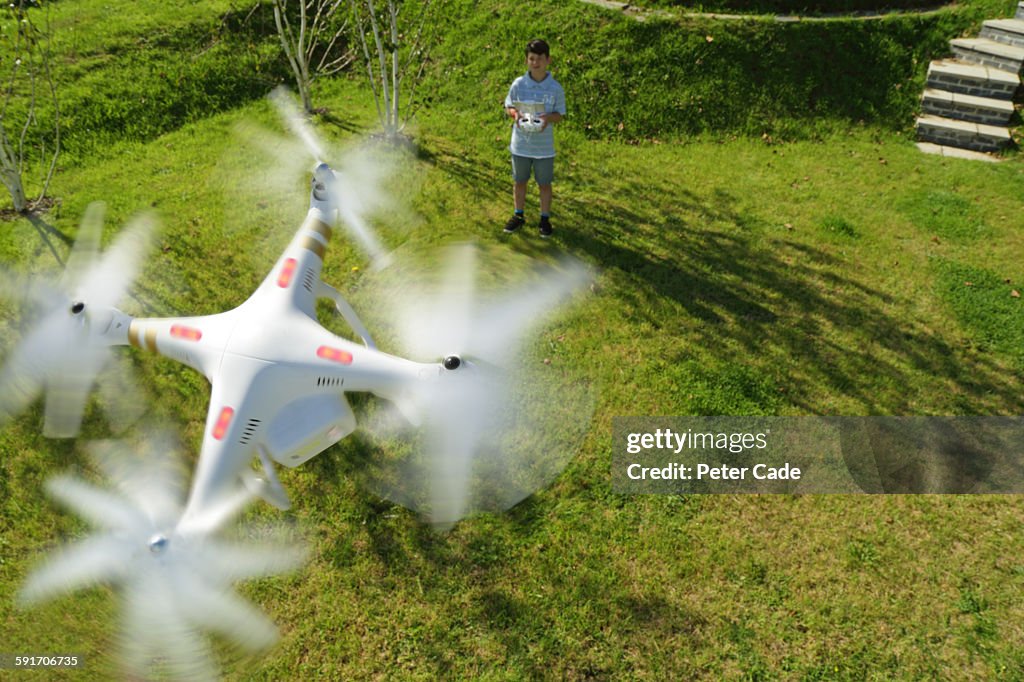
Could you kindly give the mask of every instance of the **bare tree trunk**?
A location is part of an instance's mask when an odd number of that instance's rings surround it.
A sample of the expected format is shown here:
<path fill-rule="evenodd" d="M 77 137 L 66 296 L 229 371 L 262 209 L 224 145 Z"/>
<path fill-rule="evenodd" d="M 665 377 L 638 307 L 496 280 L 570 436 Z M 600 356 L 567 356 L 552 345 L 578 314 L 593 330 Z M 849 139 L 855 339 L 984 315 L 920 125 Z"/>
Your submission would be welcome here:
<path fill-rule="evenodd" d="M 288 0 L 273 0 L 275 24 L 283 50 L 293 73 L 303 106 L 307 113 L 313 113 L 314 109 L 312 100 L 311 87 L 317 76 L 335 73 L 353 61 L 352 50 L 346 49 L 338 55 L 339 42 L 347 26 L 347 21 L 340 26 L 331 25 L 343 0 L 299 0 L 299 22 L 297 32 L 288 18 L 287 8 Z"/>
<path fill-rule="evenodd" d="M 379 66 L 379 80 L 381 87 L 381 95 L 383 100 L 384 120 L 382 121 L 385 133 L 389 138 L 392 134 L 392 106 L 391 99 L 392 93 L 389 82 L 387 64 L 387 51 L 383 43 L 381 35 L 381 29 L 373 2 L 373 0 L 366 0 L 370 20 L 370 24 L 374 39 Z"/>
<path fill-rule="evenodd" d="M 36 202 L 37 204 L 45 197 L 54 174 L 61 149 L 61 124 L 59 102 L 55 83 L 52 76 L 51 64 L 49 20 L 47 18 L 47 28 L 44 39 L 45 45 L 43 49 L 44 58 L 42 63 L 43 77 L 49 90 L 51 100 L 53 105 L 54 149 L 46 175 Z M 49 4 L 46 11 L 49 12 Z"/>
<path fill-rule="evenodd" d="M 436 8 L 432 0 L 424 0 L 414 6 L 414 14 L 402 13 L 410 5 L 403 5 L 402 0 L 387 0 L 379 15 L 374 0 L 348 0 L 356 22 L 354 26 L 363 55 L 378 114 L 378 119 L 386 137 L 393 139 L 398 138 L 415 113 L 415 92 L 417 83 L 423 75 L 429 54 L 429 44 L 432 38 L 425 30 Z"/>
<path fill-rule="evenodd" d="M 399 95 L 400 91 L 399 68 L 399 52 L 398 15 L 399 9 L 396 0 L 388 0 L 391 34 L 391 44 L 393 48 L 391 55 L 391 74 L 393 98 L 392 103 L 392 113 L 389 124 L 389 130 L 390 136 L 394 136 L 400 131 L 399 120 Z"/>
<path fill-rule="evenodd" d="M 0 179 L 10 195 L 15 210 L 22 213 L 31 208 L 25 192 L 24 174 L 28 157 L 34 157 L 39 166 L 45 166 L 45 159 L 49 156 L 49 164 L 41 182 L 41 188 L 35 204 L 45 197 L 55 169 L 60 150 L 60 116 L 57 92 L 50 69 L 49 16 L 47 12 L 45 29 L 41 30 L 32 20 L 28 11 L 29 3 L 22 0 L 3 9 L 13 21 L 14 32 L 13 49 L 9 57 L 11 69 L 0 107 Z M 53 108 L 52 131 L 53 153 L 48 155 L 46 142 L 42 140 L 34 144 L 29 141 L 29 133 L 39 121 L 40 97 L 37 88 L 40 80 L 47 86 L 48 96 Z M 15 141 L 7 131 L 12 123 L 21 129 Z M 27 103 L 24 109 L 10 107 L 16 98 Z"/>
<path fill-rule="evenodd" d="M 21 164 L 11 155 L 12 147 L 4 130 L 0 127 L 0 176 L 12 199 L 14 210 L 20 213 L 24 211 L 27 204 L 21 176 Z"/>

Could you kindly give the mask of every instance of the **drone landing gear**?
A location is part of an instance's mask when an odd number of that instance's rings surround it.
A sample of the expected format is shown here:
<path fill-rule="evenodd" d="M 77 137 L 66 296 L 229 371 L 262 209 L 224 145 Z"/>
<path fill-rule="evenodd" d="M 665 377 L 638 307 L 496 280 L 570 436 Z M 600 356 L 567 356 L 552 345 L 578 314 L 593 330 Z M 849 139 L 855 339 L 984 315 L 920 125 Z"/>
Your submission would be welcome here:
<path fill-rule="evenodd" d="M 350 327 L 360 338 L 366 347 L 372 349 L 376 349 L 375 343 L 367 330 L 351 306 L 342 296 L 337 290 L 321 281 L 318 285 L 317 292 L 317 297 L 329 299 L 334 302 L 337 310 L 347 322 Z"/>
<path fill-rule="evenodd" d="M 290 500 L 275 472 L 273 464 L 264 448 L 260 446 L 257 450 L 265 478 L 248 469 L 243 477 L 243 481 L 246 487 L 250 492 L 264 500 L 276 508 L 283 511 L 289 509 L 291 505 Z"/>

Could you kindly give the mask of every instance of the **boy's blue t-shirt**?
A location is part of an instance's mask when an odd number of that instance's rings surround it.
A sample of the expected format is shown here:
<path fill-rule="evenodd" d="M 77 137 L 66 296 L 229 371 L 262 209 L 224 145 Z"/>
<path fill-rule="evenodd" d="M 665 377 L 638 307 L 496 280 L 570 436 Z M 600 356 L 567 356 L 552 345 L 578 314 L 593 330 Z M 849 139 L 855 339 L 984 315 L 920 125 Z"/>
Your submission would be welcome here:
<path fill-rule="evenodd" d="M 562 87 L 549 72 L 541 82 L 534 81 L 528 72 L 512 83 L 505 101 L 505 107 L 515 107 L 522 113 L 551 113 L 556 112 L 566 116 L 565 94 Z M 541 132 L 529 132 L 521 130 L 518 125 L 513 125 L 510 150 L 514 155 L 532 158 L 549 158 L 555 156 L 553 126 L 549 125 Z"/>

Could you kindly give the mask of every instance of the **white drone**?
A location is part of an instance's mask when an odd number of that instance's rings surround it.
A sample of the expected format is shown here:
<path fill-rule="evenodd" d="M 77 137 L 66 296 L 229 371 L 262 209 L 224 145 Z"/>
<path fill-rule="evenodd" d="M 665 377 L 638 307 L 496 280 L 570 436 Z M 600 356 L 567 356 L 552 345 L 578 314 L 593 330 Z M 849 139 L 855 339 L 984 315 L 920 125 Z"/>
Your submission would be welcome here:
<path fill-rule="evenodd" d="M 276 631 L 263 615 L 228 590 L 234 580 L 277 572 L 298 565 L 298 553 L 227 543 L 214 536 L 255 496 L 286 510 L 290 501 L 275 472 L 275 464 L 297 467 L 352 433 L 357 421 L 345 394 L 368 393 L 392 402 L 411 423 L 425 429 L 431 474 L 426 498 L 410 505 L 447 527 L 470 512 L 466 493 L 484 430 L 478 419 L 481 410 L 502 410 L 507 376 L 490 370 L 524 339 L 529 326 L 579 286 L 586 277 L 578 266 L 564 267 L 481 314 L 471 299 L 465 268 L 455 269 L 443 300 L 415 306 L 419 317 L 407 322 L 411 346 L 434 362 L 412 361 L 380 351 L 365 326 L 339 292 L 320 279 L 326 248 L 338 226 L 348 227 L 366 252 L 380 262 L 384 257 L 380 243 L 359 220 L 347 219 L 340 179 L 321 158 L 320 146 L 297 113 L 285 107 L 288 121 L 317 159 L 306 218 L 261 285 L 245 302 L 229 312 L 198 317 L 134 318 L 114 307 L 129 288 L 152 229 L 145 220 L 124 231 L 102 256 L 99 251 L 102 222 L 95 209 L 87 213 L 61 282 L 54 288 L 33 287 L 30 299 L 44 308 L 42 319 L 11 354 L 0 376 L 0 421 L 24 410 L 42 393 L 45 398 L 45 436 L 72 437 L 78 433 L 91 390 L 110 359 L 112 347 L 129 345 L 176 360 L 205 375 L 212 387 L 200 454 L 186 500 L 183 476 L 169 472 L 157 456 L 105 452 L 99 456 L 102 471 L 118 485 L 120 495 L 67 475 L 50 482 L 48 490 L 104 532 L 66 549 L 30 578 L 21 595 L 28 603 L 93 582 L 115 583 L 125 596 L 128 667 L 144 675 L 156 659 L 174 675 L 208 677 L 216 673 L 198 629 L 213 629 L 253 649 L 268 645 Z M 331 300 L 361 343 L 332 334 L 317 321 L 317 300 Z M 16 288 L 10 276 L 0 283 L 9 295 Z M 255 458 L 262 464 L 262 477 L 252 469 Z"/>

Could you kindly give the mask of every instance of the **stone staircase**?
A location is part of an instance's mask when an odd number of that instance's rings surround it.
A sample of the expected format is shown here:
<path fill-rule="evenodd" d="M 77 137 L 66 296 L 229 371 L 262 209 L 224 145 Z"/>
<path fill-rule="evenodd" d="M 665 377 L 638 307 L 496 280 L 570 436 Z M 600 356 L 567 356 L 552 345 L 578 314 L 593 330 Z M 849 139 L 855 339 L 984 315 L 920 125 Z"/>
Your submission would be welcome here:
<path fill-rule="evenodd" d="M 923 151 L 951 156 L 993 159 L 977 152 L 997 151 L 1013 143 L 1008 125 L 1014 113 L 1014 98 L 1021 84 L 1021 74 L 1024 70 L 1024 2 L 1019 2 L 1015 18 L 985 21 L 978 38 L 951 40 L 954 58 L 934 61 L 929 66 L 926 88 L 922 96 L 922 114 L 917 120 L 918 145 Z"/>

